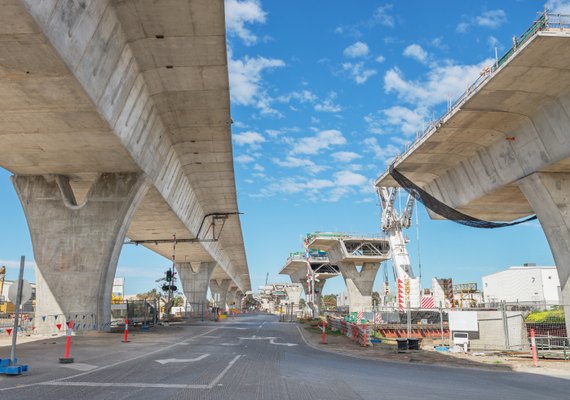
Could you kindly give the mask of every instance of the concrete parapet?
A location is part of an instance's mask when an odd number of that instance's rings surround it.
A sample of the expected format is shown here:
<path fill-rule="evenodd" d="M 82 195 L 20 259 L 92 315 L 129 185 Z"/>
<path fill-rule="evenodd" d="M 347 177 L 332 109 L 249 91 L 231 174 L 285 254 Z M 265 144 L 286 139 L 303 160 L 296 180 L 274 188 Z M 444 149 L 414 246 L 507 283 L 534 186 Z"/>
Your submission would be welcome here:
<path fill-rule="evenodd" d="M 130 173 L 106 173 L 100 175 L 92 184 L 82 203 L 78 204 L 68 178 L 64 176 L 13 176 L 12 181 L 22 204 L 27 220 L 33 244 L 35 261 L 40 272 L 42 284 L 37 287 L 38 302 L 36 311 L 39 315 L 79 313 L 89 315 L 93 314 L 101 327 L 110 321 L 111 292 L 118 260 L 125 236 L 135 211 L 149 188 L 148 182 L 142 174 Z"/>

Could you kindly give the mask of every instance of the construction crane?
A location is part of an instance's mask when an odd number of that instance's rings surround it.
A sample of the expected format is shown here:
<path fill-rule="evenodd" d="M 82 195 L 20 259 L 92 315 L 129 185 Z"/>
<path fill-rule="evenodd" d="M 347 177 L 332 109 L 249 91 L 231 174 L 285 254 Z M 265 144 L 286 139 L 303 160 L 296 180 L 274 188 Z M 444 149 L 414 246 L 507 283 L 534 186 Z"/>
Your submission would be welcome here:
<path fill-rule="evenodd" d="M 408 241 L 403 234 L 403 229 L 410 228 L 412 221 L 412 214 L 415 201 L 414 197 L 409 194 L 405 207 L 401 213 L 396 210 L 395 203 L 398 194 L 399 188 L 395 187 L 381 187 L 377 190 L 380 200 L 382 209 L 381 222 L 382 231 L 386 234 L 390 245 L 392 262 L 396 284 L 398 304 L 401 310 L 407 307 L 416 308 L 420 308 L 420 279 L 415 277 L 412 268 L 407 248 Z"/>

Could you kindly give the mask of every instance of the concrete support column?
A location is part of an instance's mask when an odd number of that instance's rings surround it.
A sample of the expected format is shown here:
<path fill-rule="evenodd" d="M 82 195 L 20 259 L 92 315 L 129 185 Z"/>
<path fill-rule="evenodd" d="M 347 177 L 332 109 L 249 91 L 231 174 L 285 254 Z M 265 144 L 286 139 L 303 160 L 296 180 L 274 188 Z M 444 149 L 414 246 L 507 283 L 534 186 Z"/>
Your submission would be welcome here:
<path fill-rule="evenodd" d="M 194 311 L 197 306 L 199 310 L 202 303 L 206 308 L 208 303 L 207 296 L 207 291 L 211 276 L 216 265 L 216 262 L 199 262 L 195 263 L 176 263 L 176 269 L 177 269 L 184 294 L 190 306 L 190 310 Z"/>
<path fill-rule="evenodd" d="M 100 330 L 110 321 L 111 292 L 118 260 L 125 237 L 133 216 L 149 187 L 144 175 L 133 173 L 107 173 L 101 175 L 93 182 L 82 203 L 78 203 L 68 178 L 64 176 L 13 176 L 12 181 L 23 207 L 31 235 L 38 275 L 37 302 L 36 316 L 62 313 L 73 318 L 77 315 L 93 316 Z"/>
<path fill-rule="evenodd" d="M 228 290 L 227 299 L 226 298 L 227 302 L 226 307 L 229 308 L 235 308 L 236 298 L 236 293 L 238 289 L 237 287 L 233 287 Z"/>
<path fill-rule="evenodd" d="M 292 285 L 284 287 L 287 294 L 290 305 L 292 303 L 298 307 L 300 299 L 301 293 L 303 289 L 301 285 Z"/>
<path fill-rule="evenodd" d="M 238 310 L 242 310 L 242 304 L 244 296 L 242 291 L 238 289 L 236 292 L 235 297 L 236 307 Z"/>
<path fill-rule="evenodd" d="M 535 173 L 520 181 L 519 186 L 531 206 L 538 217 L 550 246 L 556 265 L 561 287 L 562 298 L 561 302 L 564 306 L 566 329 L 570 334 L 570 206 L 570 173 Z"/>
<path fill-rule="evenodd" d="M 347 289 L 349 301 L 349 312 L 370 311 L 372 310 L 372 291 L 375 278 L 380 266 L 380 263 L 364 263 L 360 272 L 357 269 L 355 263 L 345 262 L 338 263 L 339 269 L 345 281 Z"/>
<path fill-rule="evenodd" d="M 215 279 L 211 279 L 209 287 L 210 287 L 211 296 L 213 301 L 213 306 L 215 307 L 219 306 L 220 298 L 220 288 L 218 283 Z"/>
<path fill-rule="evenodd" d="M 311 309 L 313 313 L 313 317 L 317 318 L 320 314 L 320 310 L 321 300 L 322 294 L 326 280 L 322 279 L 318 282 L 315 282 L 315 286 L 314 290 L 315 294 L 314 303 L 307 301 L 307 306 Z M 298 278 L 294 280 L 292 279 L 293 283 L 300 283 L 305 293 L 306 298 L 307 300 L 312 293 L 309 289 L 309 285 L 308 285 L 306 277 L 303 276 L 302 278 Z"/>
<path fill-rule="evenodd" d="M 231 283 L 231 279 L 224 279 L 219 283 L 220 293 L 220 300 L 219 307 L 223 308 L 227 308 L 227 301 L 229 289 Z"/>

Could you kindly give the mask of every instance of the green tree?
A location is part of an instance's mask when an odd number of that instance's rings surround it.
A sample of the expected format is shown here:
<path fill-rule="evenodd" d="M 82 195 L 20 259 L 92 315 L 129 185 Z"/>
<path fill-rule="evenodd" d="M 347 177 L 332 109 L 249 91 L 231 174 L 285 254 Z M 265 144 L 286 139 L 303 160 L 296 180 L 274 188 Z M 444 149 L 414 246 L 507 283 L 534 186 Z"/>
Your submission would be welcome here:
<path fill-rule="evenodd" d="M 325 308 L 328 309 L 335 309 L 337 306 L 337 298 L 335 295 L 331 294 L 328 294 L 323 296 L 323 303 Z"/>
<path fill-rule="evenodd" d="M 137 299 L 142 300 L 146 299 L 149 301 L 159 301 L 161 297 L 161 293 L 156 290 L 158 289 L 155 288 L 151 290 L 150 291 L 138 294 L 136 296 Z"/>

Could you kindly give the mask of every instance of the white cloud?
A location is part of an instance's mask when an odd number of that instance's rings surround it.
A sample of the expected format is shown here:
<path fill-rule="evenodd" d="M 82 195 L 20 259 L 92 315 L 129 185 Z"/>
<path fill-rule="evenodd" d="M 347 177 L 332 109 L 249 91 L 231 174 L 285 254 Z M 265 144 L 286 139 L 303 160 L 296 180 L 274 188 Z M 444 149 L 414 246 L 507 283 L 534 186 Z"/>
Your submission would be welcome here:
<path fill-rule="evenodd" d="M 266 23 L 266 14 L 262 9 L 258 0 L 245 0 L 241 1 L 235 0 L 225 0 L 225 8 L 226 28 L 229 35 L 239 37 L 247 45 L 252 45 L 257 42 L 257 38 L 249 29 L 245 27 L 245 24 L 258 23 Z"/>
<path fill-rule="evenodd" d="M 303 90 L 301 91 L 295 91 L 285 95 L 277 97 L 276 100 L 280 102 L 287 103 L 291 102 L 293 100 L 299 101 L 301 103 L 305 103 L 309 102 L 310 103 L 314 102 L 319 98 L 309 90 Z"/>
<path fill-rule="evenodd" d="M 230 84 L 230 93 L 232 102 L 238 105 L 251 106 L 258 108 L 263 114 L 276 114 L 277 112 L 271 108 L 272 99 L 267 94 L 265 90 L 262 77 L 262 73 L 267 70 L 284 67 L 285 63 L 281 60 L 277 59 L 269 59 L 262 57 L 251 58 L 247 56 L 242 59 L 232 59 L 232 51 L 228 51 L 228 65 Z"/>
<path fill-rule="evenodd" d="M 400 154 L 400 149 L 396 146 L 389 144 L 383 147 L 378 142 L 376 138 L 371 137 L 364 140 L 365 148 L 367 152 L 371 152 L 375 155 L 377 159 L 385 163 L 385 164 L 389 164 L 394 158 L 396 156 Z"/>
<path fill-rule="evenodd" d="M 253 170 L 261 172 L 265 171 L 265 169 L 262 165 L 258 164 L 256 164 L 253 166 Z"/>
<path fill-rule="evenodd" d="M 414 81 L 405 79 L 402 72 L 398 68 L 394 68 L 387 71 L 384 77 L 385 91 L 388 93 L 395 92 L 400 100 L 414 104 L 424 106 L 430 106 L 448 101 L 448 97 L 454 98 L 466 90 L 467 87 L 479 77 L 480 73 L 485 67 L 493 64 L 494 60 L 488 59 L 478 64 L 472 65 L 460 65 L 454 64 L 448 61 L 440 65 L 434 65 L 423 81 L 418 80 Z"/>
<path fill-rule="evenodd" d="M 375 10 L 373 17 L 373 21 L 387 27 L 391 27 L 391 28 L 395 27 L 395 18 L 389 13 L 393 8 L 393 4 L 386 4 L 379 7 Z"/>
<path fill-rule="evenodd" d="M 385 62 L 385 57 L 381 55 L 378 55 L 375 59 L 376 62 L 381 63 Z"/>
<path fill-rule="evenodd" d="M 276 165 L 287 168 L 306 168 L 307 172 L 311 174 L 316 174 L 325 170 L 329 168 L 325 166 L 317 165 L 312 161 L 307 159 L 303 159 L 291 156 L 288 156 L 283 160 L 276 158 L 272 160 Z"/>
<path fill-rule="evenodd" d="M 549 12 L 556 14 L 561 14 L 570 15 L 570 1 L 566 0 L 550 0 L 546 2 L 545 7 L 548 8 Z"/>
<path fill-rule="evenodd" d="M 332 154 L 332 157 L 335 161 L 344 163 L 348 163 L 356 159 L 360 158 L 362 157 L 358 154 L 353 152 L 344 151 L 340 151 L 342 152 L 336 152 Z"/>
<path fill-rule="evenodd" d="M 308 137 L 304 137 L 295 142 L 292 152 L 294 154 L 316 154 L 323 150 L 328 149 L 332 146 L 341 145 L 345 144 L 346 140 L 340 131 L 336 130 L 327 130 L 318 132 L 315 136 Z"/>
<path fill-rule="evenodd" d="M 233 134 L 233 141 L 238 145 L 242 146 L 247 145 L 254 149 L 259 148 L 261 143 L 265 142 L 265 139 L 260 133 L 252 131 L 247 131 L 237 134 Z"/>
<path fill-rule="evenodd" d="M 356 63 L 343 63 L 342 66 L 343 70 L 349 73 L 350 77 L 358 84 L 362 84 L 366 82 L 370 77 L 375 75 L 378 71 L 371 69 L 365 69 L 363 61 Z"/>
<path fill-rule="evenodd" d="M 259 193 L 252 197 L 270 197 L 281 193 L 286 194 L 293 194 L 302 193 L 306 196 L 308 200 L 317 201 L 322 190 L 328 188 L 336 186 L 333 181 L 322 179 L 311 179 L 307 180 L 300 177 L 289 177 L 271 183 L 262 189 Z"/>
<path fill-rule="evenodd" d="M 334 174 L 335 179 L 335 183 L 340 186 L 355 186 L 362 185 L 367 182 L 367 178 L 360 174 L 355 173 L 351 171 L 340 171 Z"/>
<path fill-rule="evenodd" d="M 416 44 L 412 44 L 405 48 L 403 55 L 407 57 L 415 59 L 420 62 L 425 64 L 428 58 L 428 54 L 420 45 Z"/>
<path fill-rule="evenodd" d="M 488 40 L 487 41 L 488 44 L 490 49 L 493 50 L 494 50 L 496 47 L 498 51 L 504 49 L 504 47 L 497 38 L 493 36 L 489 36 Z"/>
<path fill-rule="evenodd" d="M 456 26 L 456 31 L 460 33 L 464 33 L 468 31 L 471 26 L 475 26 L 493 29 L 499 28 L 502 25 L 507 21 L 507 16 L 504 10 L 500 9 L 493 10 L 488 10 L 481 13 L 481 15 L 473 17 L 467 16 L 463 16 L 461 22 Z"/>
<path fill-rule="evenodd" d="M 337 95 L 335 92 L 331 92 L 327 98 L 321 102 L 316 104 L 315 105 L 314 107 L 315 111 L 322 112 L 329 112 L 336 113 L 342 111 L 342 107 L 339 105 L 335 103 L 336 97 L 337 99 Z"/>
<path fill-rule="evenodd" d="M 403 134 L 407 136 L 418 132 L 423 129 L 424 122 L 428 117 L 426 108 L 420 107 L 414 110 L 401 106 L 395 106 L 382 110 L 366 115 L 364 119 L 368 126 L 367 127 L 368 132 L 378 134 Z M 391 127 L 397 127 L 398 132 L 394 132 L 394 129 L 386 129 Z"/>
<path fill-rule="evenodd" d="M 253 157 L 246 155 L 241 155 L 234 158 L 237 163 L 246 164 L 252 162 L 255 160 Z"/>
<path fill-rule="evenodd" d="M 358 58 L 367 56 L 369 53 L 369 48 L 367 44 L 363 42 L 359 41 L 344 49 L 343 53 L 345 57 L 352 58 Z"/>
<path fill-rule="evenodd" d="M 499 27 L 507 21 L 506 14 L 504 10 L 500 9 L 492 10 L 485 11 L 479 16 L 475 17 L 475 21 L 478 26 L 486 27 L 488 28 L 495 29 Z"/>

